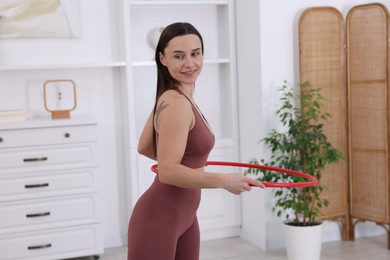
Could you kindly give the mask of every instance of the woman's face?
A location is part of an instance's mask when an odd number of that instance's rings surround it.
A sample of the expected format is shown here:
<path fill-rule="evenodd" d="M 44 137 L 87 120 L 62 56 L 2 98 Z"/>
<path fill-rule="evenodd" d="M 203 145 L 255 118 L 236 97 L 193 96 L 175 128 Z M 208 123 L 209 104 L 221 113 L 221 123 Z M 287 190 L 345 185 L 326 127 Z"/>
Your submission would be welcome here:
<path fill-rule="evenodd" d="M 169 41 L 167 46 L 164 51 L 164 53 L 160 53 L 160 60 L 163 65 L 167 67 L 168 70 L 172 77 L 178 81 L 182 86 L 188 85 L 193 86 L 201 71 L 203 63 L 203 58 L 202 47 L 201 42 L 198 36 L 194 34 L 189 34 L 187 35 L 174 37 Z"/>

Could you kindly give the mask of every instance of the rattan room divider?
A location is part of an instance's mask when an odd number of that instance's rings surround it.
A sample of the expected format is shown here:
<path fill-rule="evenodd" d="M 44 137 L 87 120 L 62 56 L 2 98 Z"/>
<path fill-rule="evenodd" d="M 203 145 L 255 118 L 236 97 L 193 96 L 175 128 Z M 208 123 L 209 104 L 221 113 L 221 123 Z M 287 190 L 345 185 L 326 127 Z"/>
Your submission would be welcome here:
<path fill-rule="evenodd" d="M 389 228 L 383 225 L 390 223 L 389 205 L 390 201 L 389 190 L 390 185 L 389 178 L 390 171 L 389 166 L 389 133 L 389 118 L 390 114 L 389 105 L 389 13 L 385 6 L 378 4 L 372 4 L 353 7 L 347 15 L 347 38 L 348 54 L 347 58 L 348 70 L 348 97 L 349 139 L 350 203 L 350 209 L 351 217 L 355 219 L 353 226 L 362 221 L 371 221 L 384 226 L 389 234 Z"/>
<path fill-rule="evenodd" d="M 301 14 L 299 25 L 300 59 L 300 82 L 309 82 L 313 86 L 321 88 L 321 93 L 324 98 L 323 106 L 325 112 L 330 113 L 331 117 L 324 125 L 324 132 L 327 136 L 330 143 L 345 155 L 347 151 L 346 110 L 346 102 L 344 58 L 344 25 L 343 18 L 340 12 L 334 8 L 330 7 L 317 7 L 307 9 Z M 347 182 L 347 165 L 345 160 L 338 163 L 330 165 L 323 171 L 321 182 L 326 187 L 321 196 L 329 201 L 329 206 L 321 210 L 321 219 L 337 219 L 342 221 L 343 231 L 343 238 L 347 240 L 348 232 L 348 223 Z"/>
<path fill-rule="evenodd" d="M 327 188 L 321 196 L 329 200 L 329 207 L 323 209 L 321 213 L 321 219 L 337 219 L 341 221 L 342 227 L 342 237 L 346 240 L 353 240 L 355 227 L 360 221 L 372 221 L 384 227 L 388 235 L 388 246 L 390 250 L 390 232 L 387 226 L 390 222 L 390 173 L 389 156 L 390 152 L 389 63 L 389 14 L 387 9 L 383 4 L 374 3 L 354 7 L 348 12 L 345 30 L 343 17 L 339 11 L 332 7 L 317 7 L 306 9 L 300 17 L 299 26 L 300 72 L 300 82 L 308 82 L 322 89 L 322 93 L 325 99 L 324 105 L 325 111 L 331 114 L 331 120 L 325 121 L 325 132 L 330 142 L 346 156 L 347 160 L 331 166 L 326 169 L 321 180 Z"/>

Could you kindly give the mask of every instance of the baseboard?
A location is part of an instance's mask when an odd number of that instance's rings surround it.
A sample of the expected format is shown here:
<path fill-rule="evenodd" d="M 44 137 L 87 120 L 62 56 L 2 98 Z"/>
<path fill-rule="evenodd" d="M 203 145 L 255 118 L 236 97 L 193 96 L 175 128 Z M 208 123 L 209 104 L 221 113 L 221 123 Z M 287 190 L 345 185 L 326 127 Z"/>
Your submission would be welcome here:
<path fill-rule="evenodd" d="M 207 230 L 201 230 L 200 234 L 201 236 L 201 241 L 205 241 L 210 240 L 227 238 L 231 237 L 235 237 L 239 236 L 240 228 L 239 226 L 235 226 L 231 227 L 228 227 L 211 229 Z"/>
<path fill-rule="evenodd" d="M 239 236 L 243 239 L 260 248 L 264 250 L 281 248 L 285 247 L 284 239 L 282 236 L 282 232 L 275 232 L 280 234 L 280 237 L 272 239 L 265 240 L 260 238 L 259 235 L 254 233 L 249 230 L 241 229 L 238 227 L 232 227 L 230 228 L 226 228 L 207 230 L 202 230 L 201 235 L 201 241 L 205 241 L 209 240 L 226 238 Z M 355 234 L 355 238 L 376 236 L 385 234 L 386 232 L 382 227 L 378 226 L 374 223 L 366 222 L 368 223 L 362 223 L 356 226 Z M 324 242 L 339 241 L 341 240 L 341 234 L 339 228 L 331 223 L 327 223 L 324 229 L 322 241 Z M 110 248 L 126 246 L 127 242 L 125 238 L 119 237 L 104 238 L 104 248 Z"/>
<path fill-rule="evenodd" d="M 109 237 L 104 239 L 104 248 L 113 248 L 118 247 L 127 246 L 127 240 L 125 238 L 119 237 Z"/>
<path fill-rule="evenodd" d="M 201 241 L 205 241 L 210 240 L 228 238 L 233 237 L 237 237 L 239 236 L 240 228 L 239 226 L 234 226 L 230 227 L 216 228 L 211 229 L 207 229 L 201 230 Z M 127 237 L 109 237 L 104 239 L 104 248 L 113 248 L 118 247 L 127 246 Z"/>
<path fill-rule="evenodd" d="M 270 223 L 267 230 L 272 230 L 272 234 L 267 236 L 266 240 L 259 239 L 259 235 L 251 233 L 250 231 L 245 230 L 241 229 L 240 235 L 243 239 L 260 248 L 264 250 L 268 250 L 281 248 L 285 248 L 285 243 L 283 235 L 283 231 L 281 229 L 281 224 L 275 225 L 277 223 Z M 374 223 L 368 222 L 358 224 L 355 229 L 355 239 L 362 237 L 368 237 L 381 235 L 386 234 L 384 228 L 379 226 Z M 324 242 L 341 241 L 342 238 L 340 228 L 336 223 L 332 222 L 325 222 L 324 225 L 322 240 Z"/>
<path fill-rule="evenodd" d="M 264 250 L 266 250 L 267 249 L 266 242 L 264 239 L 260 238 L 258 234 L 255 233 L 250 230 L 246 229 L 241 229 L 240 232 L 240 237 L 245 240 Z"/>

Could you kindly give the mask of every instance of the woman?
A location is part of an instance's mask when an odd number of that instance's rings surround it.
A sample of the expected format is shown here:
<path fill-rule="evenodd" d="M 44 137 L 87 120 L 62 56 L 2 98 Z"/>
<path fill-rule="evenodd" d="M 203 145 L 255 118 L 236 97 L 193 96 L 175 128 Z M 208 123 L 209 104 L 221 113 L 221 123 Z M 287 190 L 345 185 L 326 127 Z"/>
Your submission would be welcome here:
<path fill-rule="evenodd" d="M 156 48 L 155 58 L 158 72 L 156 97 L 155 106 L 147 121 L 139 141 L 138 152 L 158 162 L 158 169 L 159 173 L 150 187 L 141 197 L 134 208 L 129 224 L 128 237 L 128 260 L 198 260 L 200 241 L 199 228 L 196 213 L 200 202 L 201 188 L 222 188 L 234 194 L 239 194 L 250 190 L 251 186 L 264 187 L 262 183 L 238 173 L 225 174 L 208 172 L 204 172 L 204 166 L 215 140 L 211 127 L 201 113 L 194 100 L 195 83 L 202 69 L 203 61 L 203 41 L 199 32 L 190 23 L 175 23 L 168 26 L 163 30 Z"/>

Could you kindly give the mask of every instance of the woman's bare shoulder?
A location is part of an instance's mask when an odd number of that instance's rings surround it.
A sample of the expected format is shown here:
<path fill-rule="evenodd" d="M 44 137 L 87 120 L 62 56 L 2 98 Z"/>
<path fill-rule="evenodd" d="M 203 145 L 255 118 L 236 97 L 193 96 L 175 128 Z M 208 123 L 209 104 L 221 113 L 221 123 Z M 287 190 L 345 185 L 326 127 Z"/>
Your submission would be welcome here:
<path fill-rule="evenodd" d="M 155 113 L 155 118 L 154 116 L 155 124 L 155 128 L 158 133 L 160 133 L 160 126 L 165 125 L 169 125 L 171 129 L 173 125 L 177 126 L 181 125 L 186 128 L 191 128 L 194 123 L 194 115 L 192 109 L 191 103 L 186 99 L 186 97 L 173 90 L 169 90 L 164 92 L 159 99 Z"/>
<path fill-rule="evenodd" d="M 174 106 L 176 107 L 178 106 L 184 108 L 182 109 L 186 109 L 191 108 L 191 104 L 186 98 L 186 97 L 174 90 L 168 90 L 164 92 L 159 99 L 158 104 L 159 107 L 161 104 Z"/>

